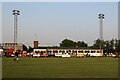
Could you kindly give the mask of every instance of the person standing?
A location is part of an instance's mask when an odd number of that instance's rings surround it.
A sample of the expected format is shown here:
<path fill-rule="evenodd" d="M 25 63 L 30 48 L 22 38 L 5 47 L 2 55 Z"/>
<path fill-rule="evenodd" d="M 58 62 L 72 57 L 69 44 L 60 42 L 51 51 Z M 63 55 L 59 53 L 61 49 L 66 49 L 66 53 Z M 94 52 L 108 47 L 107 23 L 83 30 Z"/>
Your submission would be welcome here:
<path fill-rule="evenodd" d="M 19 59 L 18 56 L 20 53 L 21 52 L 17 50 L 15 53 L 14 61 L 18 60 Z"/>

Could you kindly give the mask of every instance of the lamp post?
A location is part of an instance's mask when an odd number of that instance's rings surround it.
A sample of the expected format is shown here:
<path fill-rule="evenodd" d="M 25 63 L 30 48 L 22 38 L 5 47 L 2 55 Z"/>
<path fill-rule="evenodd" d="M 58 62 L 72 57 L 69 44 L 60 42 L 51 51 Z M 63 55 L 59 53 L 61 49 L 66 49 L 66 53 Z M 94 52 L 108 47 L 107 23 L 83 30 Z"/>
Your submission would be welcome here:
<path fill-rule="evenodd" d="M 20 11 L 18 10 L 13 10 L 14 20 L 14 49 L 16 52 L 17 40 L 17 27 L 18 21 L 17 18 L 19 14 L 20 16 Z"/>
<path fill-rule="evenodd" d="M 104 14 L 98 14 L 99 22 L 99 26 L 100 32 L 99 30 L 100 38 L 100 51 L 102 54 L 102 50 L 103 46 L 102 48 L 103 44 L 103 24 Z"/>

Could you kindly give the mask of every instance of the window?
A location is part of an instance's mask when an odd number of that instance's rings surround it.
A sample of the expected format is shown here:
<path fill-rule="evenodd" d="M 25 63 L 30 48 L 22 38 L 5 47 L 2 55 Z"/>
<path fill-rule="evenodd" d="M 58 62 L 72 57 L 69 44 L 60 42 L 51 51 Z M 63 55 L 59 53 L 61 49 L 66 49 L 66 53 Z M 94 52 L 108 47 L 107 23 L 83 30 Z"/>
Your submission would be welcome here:
<path fill-rule="evenodd" d="M 47 53 L 51 53 L 53 51 L 47 51 Z"/>
<path fill-rule="evenodd" d="M 72 51 L 73 53 L 77 53 L 77 51 Z"/>
<path fill-rule="evenodd" d="M 89 51 L 85 51 L 85 53 L 89 53 Z"/>
<path fill-rule="evenodd" d="M 70 52 L 68 51 L 67 49 L 66 53 Z"/>
<path fill-rule="evenodd" d="M 97 51 L 91 51 L 91 53 L 95 53 Z"/>
<path fill-rule="evenodd" d="M 57 49 L 56 51 L 53 51 L 53 53 L 58 53 Z"/>
<path fill-rule="evenodd" d="M 100 51 L 97 51 L 97 53 L 100 53 Z"/>
<path fill-rule="evenodd" d="M 83 51 L 78 51 L 78 53 L 83 53 Z"/>

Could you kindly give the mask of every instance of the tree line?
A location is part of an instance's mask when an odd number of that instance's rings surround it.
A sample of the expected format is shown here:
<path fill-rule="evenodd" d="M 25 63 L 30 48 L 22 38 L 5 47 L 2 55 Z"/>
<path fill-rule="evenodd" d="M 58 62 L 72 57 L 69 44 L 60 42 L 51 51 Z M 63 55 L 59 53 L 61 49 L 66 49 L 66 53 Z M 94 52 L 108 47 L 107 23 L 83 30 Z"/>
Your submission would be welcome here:
<path fill-rule="evenodd" d="M 89 48 L 100 49 L 100 44 L 102 43 L 101 47 L 102 46 L 101 48 L 103 49 L 104 53 L 117 53 L 115 52 L 120 53 L 120 40 L 115 39 L 109 40 L 103 40 L 101 41 L 100 39 L 94 40 L 94 42 L 92 46 L 88 46 L 88 44 L 86 42 L 82 41 L 74 41 L 69 39 L 65 39 L 62 41 L 61 42 L 59 45 L 60 46 L 52 46 L 55 47 L 70 47 L 68 48 L 72 47 L 77 48 L 75 47 L 82 48 Z M 32 52 L 33 51 L 33 47 L 31 47 L 29 46 L 28 50 L 25 46 L 24 49 L 24 50 L 28 52 Z"/>
<path fill-rule="evenodd" d="M 60 47 L 79 47 L 84 48 L 82 47 L 87 48 L 93 48 L 100 49 L 100 44 L 102 49 L 103 49 L 104 53 L 116 53 L 114 52 L 120 53 L 120 40 L 114 39 L 110 40 L 106 40 L 105 42 L 105 40 L 101 40 L 99 39 L 95 40 L 93 45 L 92 46 L 88 46 L 88 45 L 86 42 L 82 41 L 78 41 L 76 42 L 72 40 L 69 39 L 65 39 L 60 43 Z"/>

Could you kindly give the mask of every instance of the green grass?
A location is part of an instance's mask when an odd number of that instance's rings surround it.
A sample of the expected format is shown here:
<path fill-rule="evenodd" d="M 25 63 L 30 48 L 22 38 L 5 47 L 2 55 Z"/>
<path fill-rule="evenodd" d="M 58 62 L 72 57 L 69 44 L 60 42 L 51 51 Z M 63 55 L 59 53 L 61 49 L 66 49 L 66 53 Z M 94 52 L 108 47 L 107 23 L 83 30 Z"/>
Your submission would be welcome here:
<path fill-rule="evenodd" d="M 117 78 L 118 76 L 118 59 L 116 58 L 21 58 L 17 61 L 13 61 L 13 58 L 3 58 L 2 61 L 2 74 L 3 78 Z"/>

